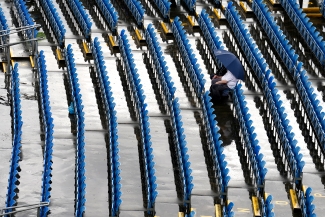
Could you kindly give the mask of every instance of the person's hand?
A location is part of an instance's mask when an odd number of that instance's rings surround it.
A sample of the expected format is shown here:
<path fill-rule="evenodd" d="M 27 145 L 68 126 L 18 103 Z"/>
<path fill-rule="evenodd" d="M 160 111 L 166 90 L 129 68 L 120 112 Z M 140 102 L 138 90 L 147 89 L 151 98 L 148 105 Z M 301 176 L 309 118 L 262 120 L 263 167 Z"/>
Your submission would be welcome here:
<path fill-rule="evenodd" d="M 214 75 L 212 79 L 220 78 L 222 76 Z"/>

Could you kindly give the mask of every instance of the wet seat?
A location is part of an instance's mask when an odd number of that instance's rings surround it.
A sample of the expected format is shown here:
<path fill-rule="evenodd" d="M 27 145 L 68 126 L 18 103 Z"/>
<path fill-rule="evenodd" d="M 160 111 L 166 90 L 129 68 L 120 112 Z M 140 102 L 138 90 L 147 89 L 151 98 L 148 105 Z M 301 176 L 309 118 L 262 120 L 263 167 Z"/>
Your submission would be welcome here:
<path fill-rule="evenodd" d="M 145 12 L 141 3 L 137 0 L 134 1 L 130 0 L 124 0 L 125 3 L 133 15 L 136 21 L 137 21 L 137 25 L 142 26 L 143 24 L 144 14 Z"/>
<path fill-rule="evenodd" d="M 38 2 L 42 5 L 43 11 L 44 11 L 56 38 L 61 48 L 64 47 L 65 32 L 66 32 L 60 17 L 57 12 L 51 0 L 41 0 Z"/>
<path fill-rule="evenodd" d="M 103 17 L 109 25 L 109 26 L 113 33 L 116 33 L 117 29 L 118 15 L 114 7 L 110 1 L 96 0 L 95 1 L 96 3 L 99 8 L 99 9 L 103 15 Z"/>
<path fill-rule="evenodd" d="M 89 16 L 86 12 L 84 8 L 84 7 L 79 0 L 70 0 L 72 1 L 67 1 L 67 3 L 77 21 L 79 25 L 86 40 L 89 40 L 90 38 L 91 28 L 92 24 L 90 20 Z"/>
<path fill-rule="evenodd" d="M 171 6 L 171 2 L 167 0 L 154 0 L 155 3 L 161 13 L 165 19 L 169 17 Z"/>

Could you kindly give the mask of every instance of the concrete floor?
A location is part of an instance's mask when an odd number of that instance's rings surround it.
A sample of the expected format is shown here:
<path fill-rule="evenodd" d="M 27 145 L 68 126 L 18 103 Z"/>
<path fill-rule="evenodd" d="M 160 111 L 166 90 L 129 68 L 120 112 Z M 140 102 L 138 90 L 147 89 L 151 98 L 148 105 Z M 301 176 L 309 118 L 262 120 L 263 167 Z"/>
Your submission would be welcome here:
<path fill-rule="evenodd" d="M 85 61 L 77 39 L 80 39 L 73 28 L 73 24 L 56 1 L 53 1 L 67 31 L 65 45 L 72 45 L 81 91 L 85 115 L 87 198 L 85 216 L 108 216 L 108 187 L 107 172 L 106 132 L 102 125 L 96 92 L 97 84 L 92 78 L 89 69 L 93 62 Z M 50 207 L 52 216 L 72 216 L 74 212 L 75 156 L 75 139 L 68 114 L 67 88 L 65 84 L 66 69 L 58 67 L 52 48 L 56 46 L 47 39 L 39 41 L 38 50 L 44 50 L 48 73 L 48 82 L 52 116 L 54 120 L 53 175 Z M 159 195 L 156 201 L 156 216 L 177 216 L 180 202 L 177 196 L 170 146 L 165 122 L 170 118 L 160 110 L 155 87 L 150 78 L 150 74 L 142 57 L 147 48 L 138 46 L 133 37 L 133 21 L 128 16 L 128 12 L 118 0 L 111 0 L 119 14 L 118 31 L 126 30 L 134 59 L 141 81 L 148 106 L 150 127 Z M 120 55 L 111 53 L 102 35 L 111 33 L 96 22 L 97 17 L 93 14 L 92 39 L 98 37 L 101 44 L 116 107 L 117 114 L 122 184 L 122 203 L 120 216 L 144 216 L 143 199 L 139 160 L 138 143 L 135 132 L 138 123 L 133 121 L 127 103 L 127 94 L 123 87 L 124 77 L 116 65 Z M 214 216 L 214 193 L 210 185 L 209 166 L 206 162 L 203 143 L 200 137 L 200 117 L 202 113 L 196 103 L 195 95 L 187 87 L 182 78 L 182 72 L 173 58 L 173 54 L 177 49 L 172 40 L 167 41 L 160 36 L 159 39 L 172 79 L 177 90 L 175 94 L 179 99 L 183 124 L 191 165 L 194 186 L 191 202 L 197 216 Z M 23 132 L 22 153 L 18 205 L 36 203 L 40 198 L 43 163 L 39 113 L 35 90 L 35 82 L 29 61 L 25 58 L 16 58 L 15 62 L 19 63 L 20 88 L 22 99 Z M 236 143 L 236 138 L 239 133 L 234 127 L 233 107 L 231 101 L 215 107 L 218 123 L 224 144 L 224 151 L 230 172 L 228 199 L 236 204 L 233 209 L 236 216 L 253 216 L 250 195 L 252 188 L 248 183 L 246 171 L 242 161 L 241 144 Z M 274 212 L 279 217 L 298 216 L 292 213 L 286 189 L 289 181 L 281 174 L 263 123 L 263 118 L 256 102 L 264 99 L 259 90 L 248 89 L 248 83 L 253 81 L 242 82 L 247 103 L 249 108 L 268 171 L 265 186 L 266 192 L 273 196 Z M 305 161 L 303 184 L 313 188 L 314 203 L 316 216 L 323 216 L 325 200 L 325 184 L 324 161 L 320 163 L 315 161 L 315 153 L 309 150 L 290 105 L 290 101 L 286 97 L 285 91 L 294 91 L 292 85 L 279 76 L 275 76 L 279 91 L 291 124 Z M 10 108 L 6 103 L 8 94 L 4 88 L 4 74 L 0 73 L 0 163 L 0 203 L 0 207 L 4 207 L 5 203 L 9 164 L 11 153 L 11 125 Z M 189 41 L 206 80 L 205 89 L 209 89 L 209 79 L 210 69 L 206 64 L 200 48 L 201 35 L 197 32 L 193 32 L 185 18 L 188 13 L 184 6 L 172 8 L 170 18 L 180 16 L 187 31 Z M 324 68 L 319 68 L 314 59 L 307 55 L 304 44 L 299 45 L 296 51 L 299 55 L 312 79 L 315 90 L 319 87 L 324 87 Z M 297 32 L 286 16 L 282 8 L 274 8 L 273 14 L 278 17 L 278 23 L 292 43 L 299 43 L 300 38 Z M 217 33 L 227 50 L 234 49 L 239 56 L 243 56 L 236 43 L 232 42 L 233 35 L 226 23 L 219 23 L 214 19 Z M 267 62 L 272 68 L 274 74 L 278 71 L 286 73 L 267 41 L 258 44 L 259 48 L 266 50 Z M 158 34 L 157 22 L 162 20 L 150 1 L 141 1 L 147 10 L 144 22 L 145 27 L 150 23 L 154 23 Z M 243 14 L 247 26 L 256 41 L 264 36 L 254 16 Z M 205 0 L 197 0 L 196 13 L 213 6 L 212 2 Z M 12 18 L 9 12 L 9 3 L 5 2 L 0 4 L 10 25 Z M 320 34 L 325 34 L 325 22 L 322 17 L 322 22 L 314 22 Z M 21 47 L 13 46 L 13 57 L 22 57 L 24 53 Z M 44 30 L 44 24 L 38 14 L 34 11 L 35 22 L 42 25 L 40 31 Z M 32 210 L 15 216 L 36 216 L 36 210 Z M 244 59 L 246 73 L 250 73 Z M 90 8 L 85 3 L 87 11 L 91 12 Z M 11 40 L 18 40 L 13 35 Z"/>

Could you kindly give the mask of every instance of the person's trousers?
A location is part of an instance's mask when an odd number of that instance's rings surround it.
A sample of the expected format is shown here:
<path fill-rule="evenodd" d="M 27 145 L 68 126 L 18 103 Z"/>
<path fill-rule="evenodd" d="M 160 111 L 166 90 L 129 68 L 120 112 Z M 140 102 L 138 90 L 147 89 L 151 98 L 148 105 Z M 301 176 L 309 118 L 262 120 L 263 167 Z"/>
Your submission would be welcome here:
<path fill-rule="evenodd" d="M 228 96 L 224 96 L 223 94 L 225 91 L 231 89 L 226 85 L 228 84 L 215 84 L 211 85 L 210 89 L 211 97 L 213 101 L 219 101 L 223 100 Z"/>

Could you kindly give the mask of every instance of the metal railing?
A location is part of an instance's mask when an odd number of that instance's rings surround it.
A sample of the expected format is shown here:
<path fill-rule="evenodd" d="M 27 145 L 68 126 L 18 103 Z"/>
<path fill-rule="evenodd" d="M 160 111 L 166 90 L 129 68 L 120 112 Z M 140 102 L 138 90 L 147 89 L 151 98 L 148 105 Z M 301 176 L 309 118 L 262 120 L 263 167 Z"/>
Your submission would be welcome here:
<path fill-rule="evenodd" d="M 5 208 L 0 208 L 0 217 L 3 216 L 5 216 L 29 210 L 46 206 L 49 206 L 49 202 L 39 202 L 41 203 L 32 204 L 28 204 L 16 206 L 7 207 Z M 9 211 L 11 212 L 3 213 L 7 210 L 10 210 L 12 209 L 15 211 Z M 18 209 L 20 210 L 17 210 Z"/>

